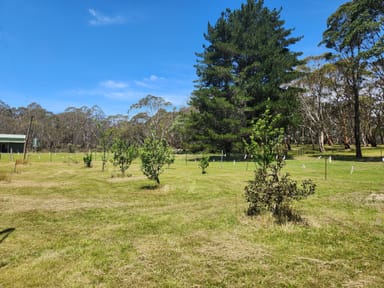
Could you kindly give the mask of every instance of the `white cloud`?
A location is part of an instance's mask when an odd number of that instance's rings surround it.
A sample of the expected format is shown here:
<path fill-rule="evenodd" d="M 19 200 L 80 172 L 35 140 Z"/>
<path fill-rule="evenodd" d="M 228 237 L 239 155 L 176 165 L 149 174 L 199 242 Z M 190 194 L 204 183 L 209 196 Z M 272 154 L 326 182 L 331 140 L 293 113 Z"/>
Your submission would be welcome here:
<path fill-rule="evenodd" d="M 149 78 L 150 79 L 146 78 L 146 79 L 152 81 L 162 81 L 166 80 L 166 78 L 155 75 L 152 74 Z"/>
<path fill-rule="evenodd" d="M 94 9 L 88 9 L 89 14 L 91 15 L 92 19 L 90 19 L 88 23 L 93 26 L 102 26 L 118 24 L 122 24 L 126 21 L 125 20 L 122 16 L 117 15 L 115 16 L 109 16 L 105 15 Z"/>
<path fill-rule="evenodd" d="M 177 106 L 186 105 L 187 100 L 191 92 L 191 83 L 179 79 L 169 79 L 152 74 L 148 77 L 143 78 L 140 80 L 119 81 L 110 79 L 101 81 L 92 88 L 86 89 L 76 89 L 64 92 L 64 96 L 76 96 L 82 99 L 94 99 L 91 101 L 108 101 L 121 104 L 128 107 L 150 94 L 161 97 Z"/>
<path fill-rule="evenodd" d="M 155 75 L 151 75 L 149 79 L 149 80 L 154 81 L 158 80 L 159 78 L 159 77 Z"/>
<path fill-rule="evenodd" d="M 136 85 L 144 88 L 148 88 L 149 86 L 145 81 L 141 81 L 135 80 L 134 83 Z"/>
<path fill-rule="evenodd" d="M 156 75 L 152 74 L 147 78 L 145 78 L 141 80 L 136 80 L 135 79 L 134 84 L 140 87 L 150 89 L 154 89 L 162 87 L 166 82 L 167 79 L 163 77 L 160 77 Z"/>
<path fill-rule="evenodd" d="M 104 81 L 100 82 L 100 86 L 107 88 L 114 89 L 118 89 L 127 88 L 129 86 L 128 83 L 124 82 L 111 80 L 106 80 L 108 81 Z"/>

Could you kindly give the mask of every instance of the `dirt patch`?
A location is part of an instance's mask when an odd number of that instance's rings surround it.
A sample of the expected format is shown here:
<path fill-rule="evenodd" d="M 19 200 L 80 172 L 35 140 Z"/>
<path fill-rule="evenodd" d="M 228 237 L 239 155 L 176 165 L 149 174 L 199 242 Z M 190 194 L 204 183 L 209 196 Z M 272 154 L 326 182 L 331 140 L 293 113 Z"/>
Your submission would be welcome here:
<path fill-rule="evenodd" d="M 379 194 L 373 193 L 369 195 L 366 199 L 366 201 L 371 202 L 384 202 L 384 194 L 380 193 Z"/>

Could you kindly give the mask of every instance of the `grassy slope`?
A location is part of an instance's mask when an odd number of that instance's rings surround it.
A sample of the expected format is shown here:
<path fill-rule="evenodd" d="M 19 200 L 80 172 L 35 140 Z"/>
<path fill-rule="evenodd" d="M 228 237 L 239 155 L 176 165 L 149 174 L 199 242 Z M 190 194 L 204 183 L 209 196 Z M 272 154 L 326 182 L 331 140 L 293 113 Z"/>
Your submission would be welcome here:
<path fill-rule="evenodd" d="M 0 230 L 11 227 L 17 228 L 0 245 L 0 287 L 344 287 L 384 287 L 384 202 L 366 200 L 371 193 L 384 193 L 384 162 L 353 162 L 344 155 L 344 161 L 333 160 L 328 166 L 328 179 L 324 181 L 324 159 L 306 156 L 287 161 L 287 169 L 295 179 L 313 178 L 318 188 L 316 194 L 296 205 L 309 225 L 276 225 L 269 215 L 253 218 L 246 217 L 243 190 L 247 180 L 252 179 L 251 164 L 247 172 L 246 163 L 211 163 L 206 176 L 201 174 L 196 162 L 190 161 L 186 164 L 183 156 L 161 176 L 162 188 L 154 190 L 151 182 L 142 176 L 138 162 L 128 170 L 132 177 L 112 178 L 113 168 L 102 174 L 99 161 L 90 169 L 83 168 L 81 161 L 82 154 L 74 155 L 54 155 L 52 163 L 48 161 L 48 155 L 32 155 L 30 164 L 18 167 L 19 173 L 10 174 L 11 182 L 0 182 Z M 0 171 L 12 171 L 14 166 L 4 155 L 0 165 Z M 364 153 L 380 157 L 380 150 L 368 150 Z"/>

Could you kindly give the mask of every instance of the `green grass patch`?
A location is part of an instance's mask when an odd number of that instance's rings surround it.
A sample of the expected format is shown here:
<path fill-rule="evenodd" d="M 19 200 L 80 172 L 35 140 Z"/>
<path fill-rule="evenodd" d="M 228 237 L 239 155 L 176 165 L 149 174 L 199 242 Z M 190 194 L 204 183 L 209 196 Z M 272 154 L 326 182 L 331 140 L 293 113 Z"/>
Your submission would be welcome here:
<path fill-rule="evenodd" d="M 131 177 L 111 177 L 116 172 L 110 163 L 105 172 L 101 172 L 101 158 L 95 153 L 92 169 L 85 169 L 82 160 L 83 154 L 31 154 L 27 165 L 23 165 L 17 173 L 13 173 L 14 161 L 3 155 L 0 161 L 0 171 L 11 176 L 13 181 L 0 181 L 0 231 L 15 227 L 5 235 L 0 233 L 0 287 L 384 287 L 383 257 L 384 253 L 384 202 L 380 195 L 384 194 L 384 164 L 380 159 L 381 148 L 363 150 L 369 159 L 354 161 L 352 152 L 329 151 L 325 154 L 293 152 L 285 169 L 297 180 L 312 178 L 317 185 L 317 193 L 294 205 L 306 221 L 303 225 L 277 225 L 271 216 L 247 217 L 245 211 L 244 187 L 253 177 L 253 164 L 243 161 L 211 162 L 204 176 L 193 155 L 177 157 L 175 163 L 161 175 L 161 186 L 155 190 L 152 182 L 142 175 L 139 161 L 134 162 L 128 171 Z M 325 161 L 327 161 L 327 179 L 325 179 Z"/>

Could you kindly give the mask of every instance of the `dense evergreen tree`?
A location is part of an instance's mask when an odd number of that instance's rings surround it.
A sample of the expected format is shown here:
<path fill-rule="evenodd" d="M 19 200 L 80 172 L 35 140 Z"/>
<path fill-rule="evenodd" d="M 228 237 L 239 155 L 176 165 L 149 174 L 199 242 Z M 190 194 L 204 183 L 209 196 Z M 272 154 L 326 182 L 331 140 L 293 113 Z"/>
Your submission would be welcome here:
<path fill-rule="evenodd" d="M 248 136 L 251 124 L 260 114 L 267 99 L 271 99 L 271 109 L 284 115 L 281 125 L 287 128 L 295 122 L 296 108 L 298 102 L 295 89 L 286 85 L 296 78 L 298 73 L 294 69 L 300 62 L 297 57 L 301 54 L 290 51 L 288 47 L 297 42 L 300 38 L 290 37 L 292 30 L 284 28 L 284 21 L 280 20 L 280 10 L 270 10 L 264 6 L 264 1 L 248 0 L 240 9 L 232 11 L 228 9 L 220 16 L 215 25 L 208 24 L 208 32 L 204 36 L 209 44 L 203 47 L 204 51 L 197 55 L 199 59 L 196 67 L 198 79 L 196 89 L 191 97 L 190 104 L 195 110 L 191 113 L 190 122 L 191 134 L 195 135 L 195 141 L 206 145 L 213 150 L 222 150 L 230 152 L 240 147 L 243 138 Z"/>

